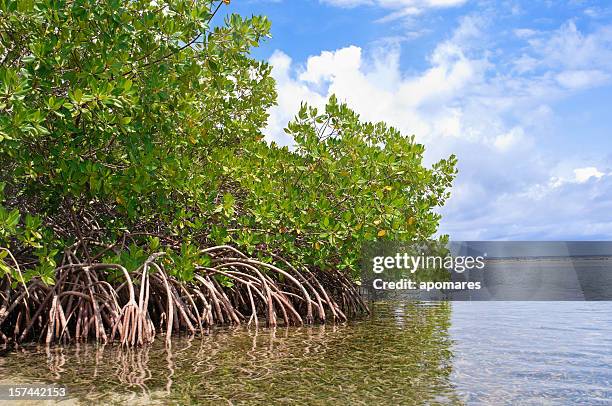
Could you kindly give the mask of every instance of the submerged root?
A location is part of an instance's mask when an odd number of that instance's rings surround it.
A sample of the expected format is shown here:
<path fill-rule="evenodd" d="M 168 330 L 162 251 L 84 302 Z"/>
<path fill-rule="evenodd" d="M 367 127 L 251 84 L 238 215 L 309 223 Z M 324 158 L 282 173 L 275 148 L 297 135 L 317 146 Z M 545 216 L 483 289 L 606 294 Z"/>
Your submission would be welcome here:
<path fill-rule="evenodd" d="M 339 271 L 325 271 L 294 267 L 286 260 L 276 257 L 276 266 L 249 257 L 231 246 L 218 246 L 202 250 L 213 259 L 208 266 L 197 266 L 193 280 L 189 282 L 179 281 L 164 269 L 163 253 L 154 253 L 137 269 L 131 272 L 121 265 L 108 263 L 89 263 L 80 261 L 70 249 L 66 250 L 63 263 L 56 270 L 56 283 L 50 287 L 35 279 L 27 285 L 15 285 L 7 276 L 0 280 L 0 343 L 17 343 L 36 340 L 49 344 L 91 340 L 103 343 L 113 341 L 128 346 L 141 345 L 152 342 L 157 334 L 164 332 L 168 344 L 174 333 L 203 333 L 214 325 L 245 325 L 259 327 L 263 322 L 267 326 L 325 323 L 329 319 L 336 323 L 347 321 L 349 317 L 368 312 L 367 306 L 352 281 Z"/>

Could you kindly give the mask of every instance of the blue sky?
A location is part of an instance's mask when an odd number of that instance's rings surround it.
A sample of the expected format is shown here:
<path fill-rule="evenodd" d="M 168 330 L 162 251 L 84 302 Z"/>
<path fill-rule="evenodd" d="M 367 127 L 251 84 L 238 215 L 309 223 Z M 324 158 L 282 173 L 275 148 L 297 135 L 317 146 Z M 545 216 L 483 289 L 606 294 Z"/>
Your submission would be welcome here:
<path fill-rule="evenodd" d="M 611 239 L 612 231 L 612 4 L 608 1 L 540 1 L 398 0 L 234 0 L 227 10 L 245 15 L 262 14 L 272 19 L 272 38 L 253 52 L 256 57 L 271 62 L 279 93 L 278 106 L 272 109 L 266 137 L 282 144 L 292 144 L 282 130 L 303 100 L 321 106 L 332 92 L 369 121 L 386 121 L 425 144 L 428 164 L 453 152 L 459 156 L 459 172 L 450 202 L 442 210 L 441 232 L 448 233 L 452 239 L 551 240 Z"/>

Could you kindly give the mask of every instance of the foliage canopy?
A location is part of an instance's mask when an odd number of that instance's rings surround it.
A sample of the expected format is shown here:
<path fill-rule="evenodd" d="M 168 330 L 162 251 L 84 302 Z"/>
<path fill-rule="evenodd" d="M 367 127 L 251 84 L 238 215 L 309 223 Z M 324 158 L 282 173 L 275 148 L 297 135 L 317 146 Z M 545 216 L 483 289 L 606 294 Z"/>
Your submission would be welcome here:
<path fill-rule="evenodd" d="M 198 254 L 198 248 L 213 244 L 231 244 L 272 263 L 274 254 L 319 269 L 331 268 L 357 272 L 360 244 L 378 239 L 406 241 L 423 240 L 435 234 L 440 217 L 433 209 L 444 204 L 456 171 L 454 155 L 427 168 L 422 164 L 424 147 L 382 123 L 361 122 L 358 115 L 332 97 L 323 112 L 304 104 L 285 132 L 295 140 L 295 149 L 266 142 L 261 131 L 276 97 L 270 65 L 252 58 L 248 52 L 269 34 L 270 23 L 266 17 L 229 15 L 222 24 L 212 25 L 224 2 L 206 0 L 130 1 L 63 0 L 21 1 L 0 0 L 0 245 L 17 254 L 13 261 L 5 250 L 0 253 L 0 270 L 24 282 L 36 277 L 52 285 L 56 266 L 66 248 L 84 240 L 88 259 L 122 263 L 131 270 L 154 250 L 166 249 L 174 261 L 173 275 L 182 280 L 191 280 L 196 265 L 210 260 Z"/>

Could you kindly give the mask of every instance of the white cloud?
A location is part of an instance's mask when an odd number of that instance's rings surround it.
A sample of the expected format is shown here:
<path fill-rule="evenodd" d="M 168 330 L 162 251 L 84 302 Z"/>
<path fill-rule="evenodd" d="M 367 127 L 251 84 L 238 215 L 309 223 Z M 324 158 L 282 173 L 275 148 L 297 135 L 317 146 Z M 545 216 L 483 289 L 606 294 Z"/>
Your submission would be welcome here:
<path fill-rule="evenodd" d="M 322 2 L 341 7 L 353 7 L 362 5 L 383 7 L 384 8 L 393 9 L 409 7 L 452 7 L 462 5 L 468 0 L 321 0 Z"/>
<path fill-rule="evenodd" d="M 423 10 L 419 8 L 411 6 L 412 7 L 406 7 L 396 11 L 392 12 L 385 16 L 376 20 L 377 23 L 386 23 L 394 21 L 402 18 L 407 17 L 415 16 L 421 14 Z"/>
<path fill-rule="evenodd" d="M 519 144 L 525 140 L 525 136 L 524 131 L 521 127 L 515 127 L 506 133 L 498 136 L 494 140 L 494 145 L 498 150 L 502 151 L 506 151 Z"/>
<path fill-rule="evenodd" d="M 612 9 L 608 7 L 609 8 L 595 7 L 588 7 L 584 9 L 583 13 L 587 16 L 594 19 L 600 19 L 608 17 L 612 14 Z"/>
<path fill-rule="evenodd" d="M 612 66 L 612 27 L 606 26 L 586 35 L 581 32 L 573 21 L 569 21 L 551 33 L 545 33 L 529 40 L 533 52 L 533 56 L 537 58 L 540 66 L 551 68 L 585 69 L 605 68 L 609 70 Z"/>
<path fill-rule="evenodd" d="M 287 64 L 291 59 L 278 51 L 271 61 L 274 67 L 274 75 L 278 82 L 279 105 L 284 107 L 272 111 L 272 121 L 277 122 L 287 122 L 295 113 L 295 109 L 286 109 L 283 102 L 296 106 L 302 98 L 320 105 L 333 93 L 347 102 L 366 119 L 375 121 L 383 119 L 408 133 L 416 133 L 423 141 L 435 135 L 458 136 L 461 131 L 461 110 L 452 106 L 454 99 L 472 83 L 476 83 L 482 74 L 483 64 L 479 61 L 472 61 L 465 57 L 459 48 L 447 42 L 436 49 L 431 58 L 432 66 L 417 76 L 403 78 L 399 68 L 399 55 L 397 47 L 379 53 L 378 59 L 369 62 L 364 59 L 360 48 L 352 46 L 309 58 L 304 69 L 294 78 L 289 78 Z"/>
<path fill-rule="evenodd" d="M 570 184 L 582 184 L 588 182 L 592 179 L 596 181 L 607 175 L 603 172 L 599 171 L 596 167 L 583 167 L 573 169 L 570 176 L 558 176 L 552 177 L 549 183 L 549 188 L 558 188 L 565 185 Z"/>
<path fill-rule="evenodd" d="M 274 76 L 278 81 L 279 106 L 272 109 L 268 137 L 282 144 L 292 143 L 281 131 L 296 112 L 302 100 L 321 107 L 332 93 L 345 102 L 366 120 L 387 122 L 407 134 L 415 134 L 418 141 L 427 144 L 426 161 L 430 163 L 451 153 L 457 153 L 459 161 L 459 175 L 452 191 L 453 195 L 443 211 L 442 230 L 456 239 L 519 238 L 563 238 L 571 232 L 573 236 L 612 236 L 612 221 L 601 222 L 612 206 L 612 177 L 609 170 L 579 156 L 563 162 L 563 169 L 559 161 L 538 138 L 554 117 L 553 103 L 581 89 L 606 83 L 612 71 L 612 64 L 599 56 L 612 50 L 612 42 L 606 42 L 607 28 L 601 28 L 598 34 L 583 35 L 571 22 L 552 32 L 526 34 L 523 63 L 531 65 L 522 69 L 512 65 L 512 58 L 491 61 L 489 49 L 478 48 L 488 22 L 479 16 L 465 17 L 451 36 L 434 47 L 427 60 L 428 66 L 420 71 L 407 73 L 400 68 L 400 48 L 396 45 L 383 45 L 368 54 L 355 45 L 310 56 L 303 66 L 296 64 L 285 54 L 278 50 L 271 59 Z M 581 62 L 560 62 L 562 52 L 574 52 L 591 62 L 590 69 Z"/>
<path fill-rule="evenodd" d="M 537 34 L 537 31 L 532 29 L 524 28 L 520 28 L 522 29 L 514 29 L 513 31 L 515 35 L 519 38 L 528 38 L 532 37 Z"/>
<path fill-rule="evenodd" d="M 597 168 L 593 167 L 586 167 L 584 168 L 580 168 L 574 169 L 575 180 L 579 183 L 583 183 L 588 181 L 589 179 L 594 178 L 598 179 L 604 176 L 604 173 L 600 172 Z"/>
<path fill-rule="evenodd" d="M 377 22 L 387 22 L 401 18 L 420 14 L 429 9 L 435 9 L 457 7 L 465 4 L 468 0 L 320 0 L 320 2 L 334 6 L 348 8 L 360 6 L 366 6 L 377 7 L 393 11 L 388 15 Z"/>
<path fill-rule="evenodd" d="M 569 89 L 581 89 L 596 86 L 604 83 L 608 81 L 610 77 L 610 75 L 599 70 L 568 70 L 559 73 L 556 77 L 556 79 L 560 84 Z"/>
<path fill-rule="evenodd" d="M 323 80 L 328 81 L 337 76 L 344 75 L 352 75 L 359 71 L 361 62 L 361 49 L 355 46 L 351 46 L 334 52 L 324 51 L 319 56 L 315 56 L 308 58 L 306 69 L 299 77 L 299 80 L 312 83 L 319 85 Z"/>
<path fill-rule="evenodd" d="M 561 187 L 568 184 L 581 184 L 587 182 L 592 179 L 597 180 L 601 178 L 607 174 L 601 172 L 595 167 L 584 167 L 582 168 L 576 168 L 572 170 L 570 176 L 553 176 L 547 186 L 552 189 Z"/>
<path fill-rule="evenodd" d="M 270 110 L 270 116 L 266 131 L 270 139 L 284 145 L 290 142 L 284 134 L 283 130 L 291 118 L 295 115 L 299 109 L 301 101 L 307 101 L 316 105 L 323 105 L 325 102 L 325 98 L 314 90 L 310 89 L 307 84 L 296 81 L 291 78 L 291 69 L 292 61 L 290 57 L 280 51 L 276 51 L 272 56 L 269 61 L 273 67 L 272 73 L 277 83 L 278 94 L 277 105 Z"/>

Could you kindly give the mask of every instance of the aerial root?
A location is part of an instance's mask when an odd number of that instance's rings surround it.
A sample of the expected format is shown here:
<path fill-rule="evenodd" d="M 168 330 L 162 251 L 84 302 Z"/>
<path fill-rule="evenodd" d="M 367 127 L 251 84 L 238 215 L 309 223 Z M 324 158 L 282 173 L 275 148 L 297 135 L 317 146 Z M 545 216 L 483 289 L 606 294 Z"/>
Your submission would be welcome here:
<path fill-rule="evenodd" d="M 368 308 L 352 281 L 340 271 L 325 271 L 294 267 L 287 261 L 275 255 L 277 266 L 251 258 L 231 246 L 218 246 L 202 250 L 213 259 L 208 266 L 197 266 L 192 282 L 179 281 L 164 269 L 163 252 L 153 254 L 137 269 L 131 272 L 121 265 L 109 263 L 88 263 L 80 261 L 70 249 L 66 250 L 63 263 L 56 269 L 56 283 L 50 287 L 37 280 L 30 281 L 27 285 L 15 284 L 6 276 L 0 280 L 0 342 L 15 343 L 38 340 L 48 344 L 92 340 L 103 343 L 111 341 L 127 346 L 142 345 L 153 341 L 157 333 L 164 332 L 168 344 L 174 333 L 205 333 L 208 328 L 218 325 L 273 326 L 324 323 L 329 319 L 336 323 L 346 322 L 352 316 L 369 312 Z"/>

